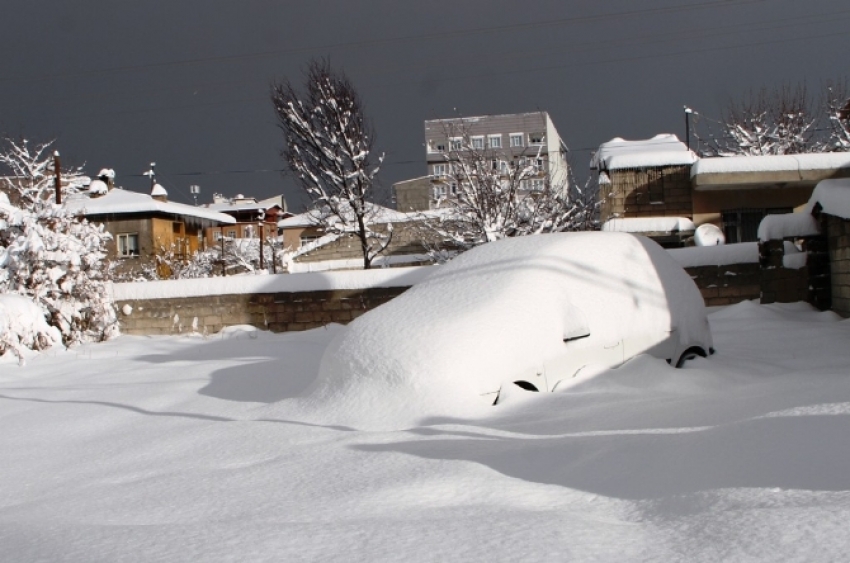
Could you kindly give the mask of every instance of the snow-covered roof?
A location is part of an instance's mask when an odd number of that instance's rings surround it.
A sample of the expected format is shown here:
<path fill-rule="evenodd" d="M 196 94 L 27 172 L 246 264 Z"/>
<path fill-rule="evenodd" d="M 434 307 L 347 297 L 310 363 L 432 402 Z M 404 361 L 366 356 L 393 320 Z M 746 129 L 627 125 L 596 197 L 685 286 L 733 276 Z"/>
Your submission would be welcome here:
<path fill-rule="evenodd" d="M 694 224 L 690 219 L 681 217 L 648 217 L 644 218 L 618 218 L 610 219 L 603 224 L 601 230 L 608 232 L 643 233 L 650 232 L 671 232 L 692 231 L 696 228 Z"/>
<path fill-rule="evenodd" d="M 205 205 L 204 207 L 211 210 L 224 212 L 231 211 L 264 211 L 274 206 L 281 207 L 279 203 L 270 204 L 267 202 L 262 202 L 252 201 L 254 202 L 236 203 L 213 203 Z"/>
<path fill-rule="evenodd" d="M 805 237 L 819 234 L 820 230 L 817 222 L 813 215 L 815 206 L 820 206 L 821 210 L 825 213 L 845 219 L 850 219 L 850 179 L 824 179 L 817 184 L 806 206 L 799 212 L 766 216 L 759 225 L 758 236 L 761 241 L 786 239 L 792 237 Z"/>
<path fill-rule="evenodd" d="M 63 205 L 72 212 L 80 212 L 87 216 L 97 215 L 154 212 L 198 218 L 215 222 L 229 224 L 235 223 L 235 219 L 228 215 L 214 211 L 179 203 L 158 201 L 148 195 L 119 188 L 114 188 L 105 195 L 97 198 L 90 198 L 84 195 L 70 196 Z"/>
<path fill-rule="evenodd" d="M 664 166 L 687 165 L 692 164 L 698 160 L 697 155 L 692 151 L 673 134 L 660 134 L 650 139 L 631 141 L 620 138 L 615 138 L 601 145 L 591 160 L 591 168 L 601 170 L 610 170 Z"/>
<path fill-rule="evenodd" d="M 163 186 L 159 184 L 155 184 L 152 189 L 151 192 L 150 196 L 166 196 L 167 198 L 167 191 Z"/>
<path fill-rule="evenodd" d="M 406 213 L 388 208 L 375 204 L 371 204 L 370 222 L 375 223 L 389 223 L 406 222 L 410 220 L 410 216 Z M 291 228 L 313 226 L 317 224 L 320 214 L 316 209 L 289 217 L 278 222 L 278 228 Z"/>
<path fill-rule="evenodd" d="M 815 205 L 819 205 L 824 213 L 845 219 L 850 219 L 850 179 L 830 179 L 819 182 L 815 188 L 806 208 L 807 214 L 811 214 L 814 209 Z"/>
<path fill-rule="evenodd" d="M 749 184 L 778 185 L 791 185 L 802 182 L 812 183 L 837 176 L 850 176 L 850 153 L 808 153 L 810 154 L 718 157 L 701 159 L 691 168 L 691 176 L 696 190 L 734 188 Z"/>

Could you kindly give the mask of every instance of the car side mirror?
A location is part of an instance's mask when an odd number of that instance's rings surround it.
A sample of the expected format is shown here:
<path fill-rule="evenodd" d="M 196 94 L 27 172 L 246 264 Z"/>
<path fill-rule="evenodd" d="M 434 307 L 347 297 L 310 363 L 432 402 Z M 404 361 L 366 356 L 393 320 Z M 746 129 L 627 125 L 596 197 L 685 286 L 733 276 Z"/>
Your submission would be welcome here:
<path fill-rule="evenodd" d="M 581 339 L 590 336 L 590 330 L 585 326 L 581 326 L 579 327 L 575 327 L 565 331 L 563 339 L 564 342 L 568 342 Z"/>
<path fill-rule="evenodd" d="M 583 314 L 576 308 L 571 305 L 567 307 L 565 327 L 563 337 L 563 342 L 568 342 L 581 339 L 590 336 L 590 331 Z"/>

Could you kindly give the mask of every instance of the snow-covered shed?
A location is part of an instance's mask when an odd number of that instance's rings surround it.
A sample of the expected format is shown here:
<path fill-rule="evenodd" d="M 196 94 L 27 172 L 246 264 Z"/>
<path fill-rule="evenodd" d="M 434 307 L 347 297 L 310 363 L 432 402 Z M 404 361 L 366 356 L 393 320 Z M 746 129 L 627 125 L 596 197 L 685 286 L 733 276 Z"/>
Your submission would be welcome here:
<path fill-rule="evenodd" d="M 665 217 L 690 220 L 692 216 L 690 168 L 698 156 L 673 134 L 660 134 L 650 139 L 632 141 L 616 138 L 602 144 L 592 157 L 590 167 L 596 171 L 602 199 L 601 218 L 603 222 L 613 219 L 644 219 Z M 661 238 L 645 231 L 664 246 L 681 246 L 685 238 L 693 234 L 692 228 L 688 234 L 677 230 L 678 237 L 667 231 Z"/>
<path fill-rule="evenodd" d="M 328 230 L 322 228 L 319 211 L 312 210 L 283 219 L 278 223 L 288 263 L 312 263 L 306 271 L 318 269 L 345 269 L 362 267 L 362 253 L 360 241 L 353 227 L 341 227 Z M 368 222 L 370 229 L 377 233 L 391 234 L 391 239 L 382 259 L 377 261 L 383 265 L 407 263 L 421 263 L 429 261 L 423 244 L 419 220 L 422 215 L 415 213 L 405 213 L 375 204 L 369 204 Z M 340 222 L 332 217 L 330 222 Z M 296 271 L 290 266 L 288 271 Z"/>
<path fill-rule="evenodd" d="M 693 185 L 693 216 L 695 224 L 713 223 L 723 228 L 727 241 L 731 243 L 757 240 L 757 229 L 763 218 L 769 215 L 802 210 L 806 205 L 816 184 L 824 179 L 850 177 L 850 153 L 811 153 L 790 155 L 741 156 L 702 158 L 694 164 L 691 170 L 691 181 Z"/>

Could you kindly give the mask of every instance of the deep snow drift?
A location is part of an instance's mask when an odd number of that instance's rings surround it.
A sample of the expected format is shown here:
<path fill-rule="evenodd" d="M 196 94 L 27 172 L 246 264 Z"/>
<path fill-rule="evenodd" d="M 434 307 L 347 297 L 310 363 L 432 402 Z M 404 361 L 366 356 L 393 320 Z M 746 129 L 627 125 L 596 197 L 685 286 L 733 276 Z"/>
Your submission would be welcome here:
<path fill-rule="evenodd" d="M 659 360 L 642 357 L 563 393 L 525 394 L 525 400 L 489 409 L 477 417 L 432 419 L 402 430 L 371 433 L 300 416 L 296 401 L 317 377 L 320 355 L 341 326 L 283 335 L 233 329 L 214 337 L 122 337 L 110 342 L 41 353 L 20 369 L 13 358 L 0 358 L 0 539 L 4 560 L 84 562 L 353 561 L 844 561 L 850 545 L 846 529 L 850 514 L 850 323 L 800 304 L 764 306 L 742 303 L 710 314 L 717 354 L 676 371 Z"/>

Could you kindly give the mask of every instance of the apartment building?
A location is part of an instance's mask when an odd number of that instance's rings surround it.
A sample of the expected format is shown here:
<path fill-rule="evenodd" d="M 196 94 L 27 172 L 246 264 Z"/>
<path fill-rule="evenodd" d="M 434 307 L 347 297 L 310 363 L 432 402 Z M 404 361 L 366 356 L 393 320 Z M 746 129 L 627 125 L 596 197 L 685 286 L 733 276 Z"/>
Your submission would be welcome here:
<path fill-rule="evenodd" d="M 437 208 L 456 196 L 458 188 L 454 165 L 468 153 L 475 153 L 478 158 L 486 158 L 495 169 L 507 171 L 511 164 L 534 167 L 536 174 L 523 181 L 522 191 L 528 192 L 541 191 L 549 182 L 553 185 L 566 185 L 568 176 L 567 149 L 547 112 L 540 111 L 525 113 L 428 120 L 424 122 L 427 176 L 393 185 L 399 211 L 419 211 Z"/>

